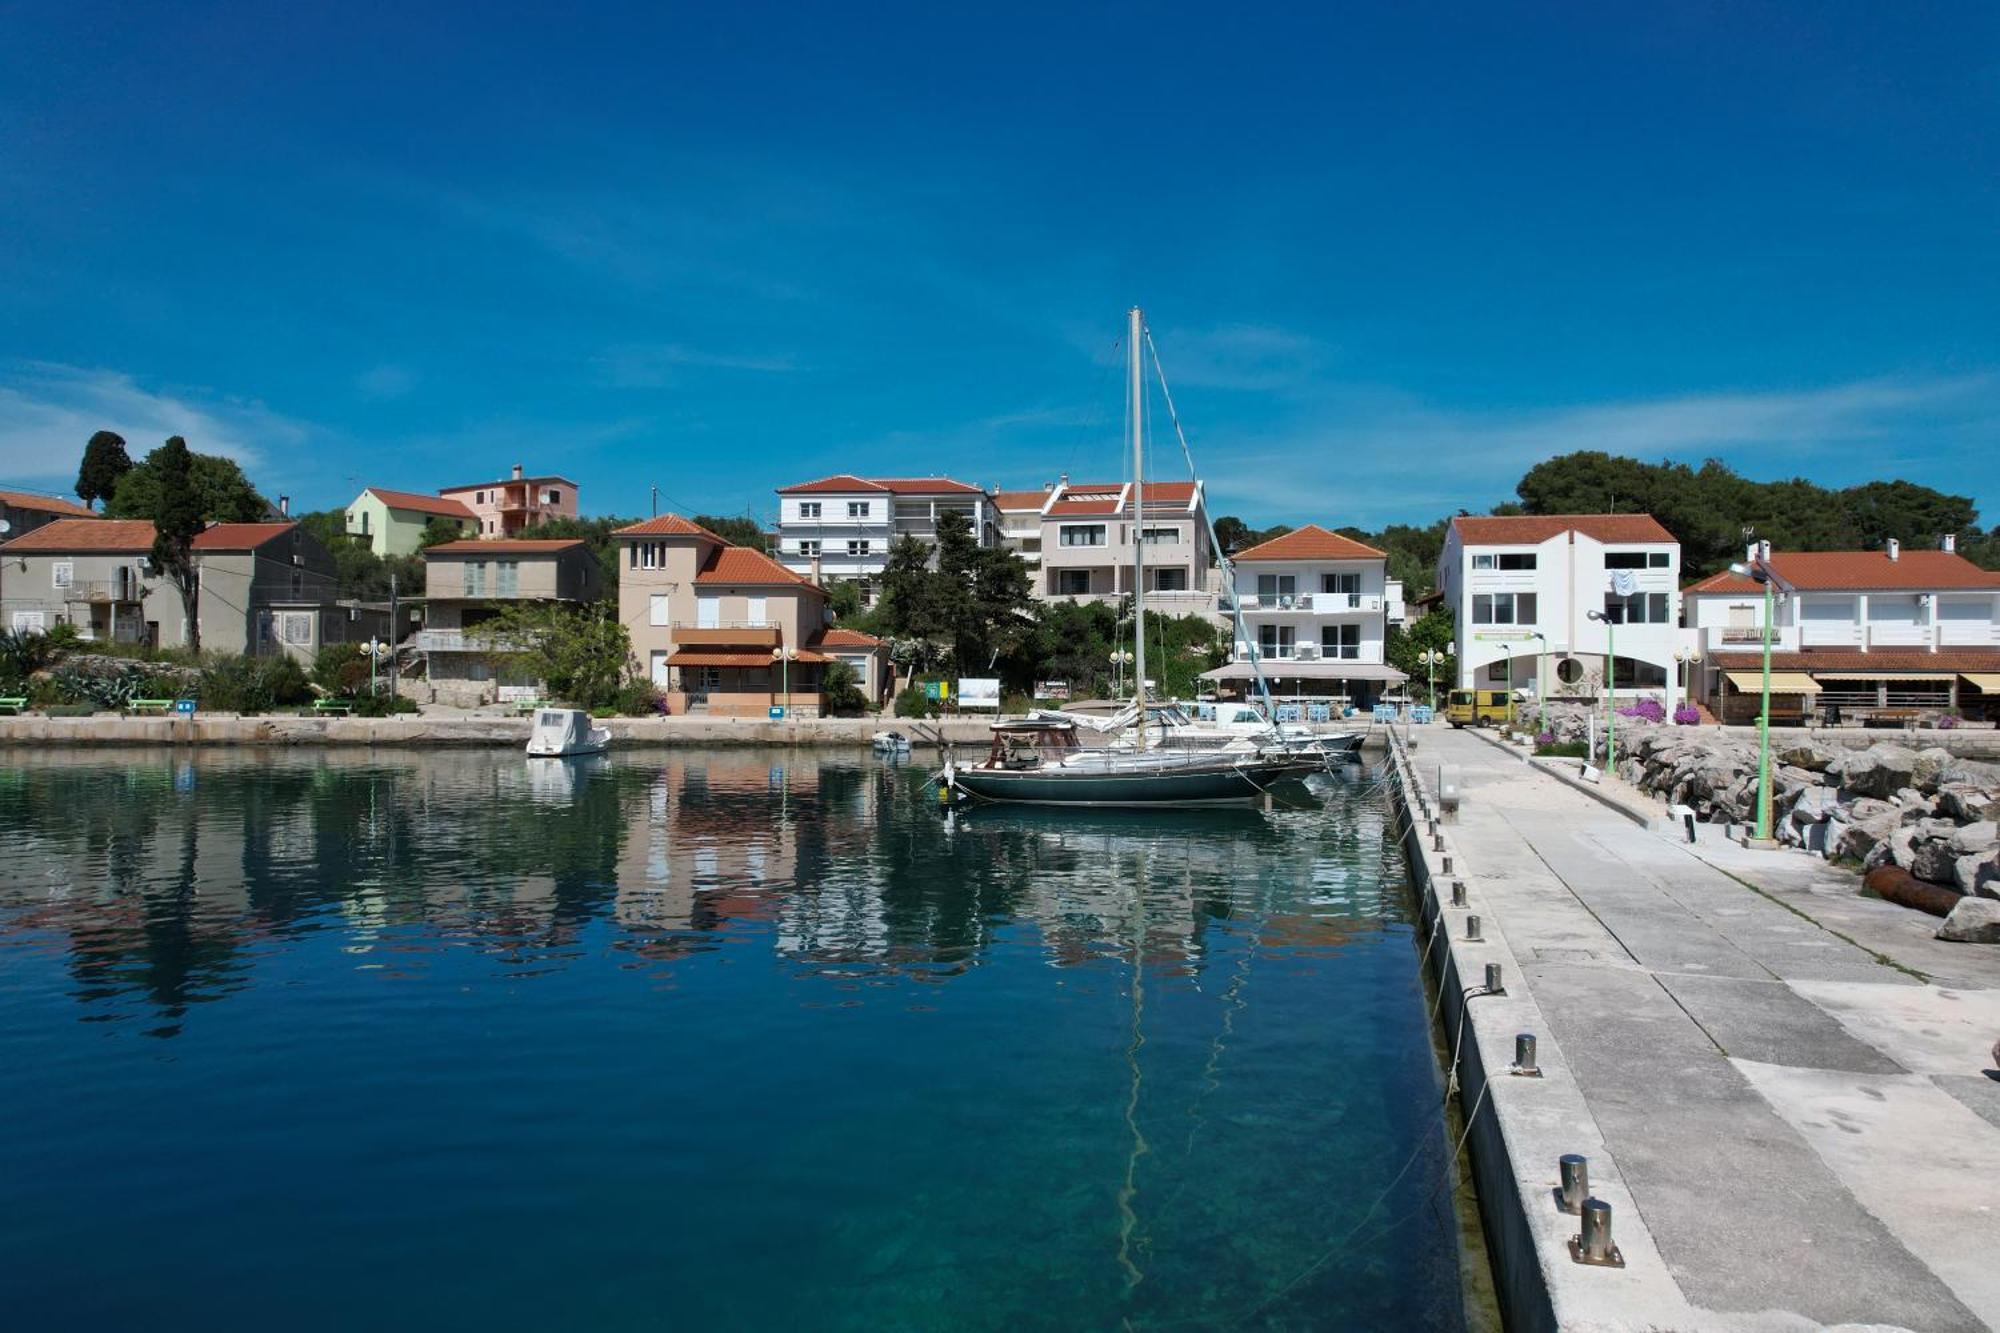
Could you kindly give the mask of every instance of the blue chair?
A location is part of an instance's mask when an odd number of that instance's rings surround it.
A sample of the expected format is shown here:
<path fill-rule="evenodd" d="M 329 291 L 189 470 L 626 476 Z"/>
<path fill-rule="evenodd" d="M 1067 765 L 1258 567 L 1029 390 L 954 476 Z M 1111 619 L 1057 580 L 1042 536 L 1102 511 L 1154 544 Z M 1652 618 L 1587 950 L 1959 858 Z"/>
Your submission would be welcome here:
<path fill-rule="evenodd" d="M 1287 722 L 1297 722 L 1301 720 L 1302 712 L 1300 705 L 1293 703 L 1278 704 L 1277 711 L 1277 721 L 1282 723 Z"/>
<path fill-rule="evenodd" d="M 1326 704 L 1315 704 L 1309 706 L 1307 716 L 1310 722 L 1327 722 L 1331 720 L 1331 707 Z"/>
<path fill-rule="evenodd" d="M 1373 706 L 1372 715 L 1372 720 L 1377 723 L 1394 723 L 1397 718 L 1397 709 L 1392 705 L 1380 703 Z"/>
<path fill-rule="evenodd" d="M 1411 719 L 1414 723 L 1427 725 L 1432 721 L 1433 711 L 1431 707 L 1426 705 L 1416 705 L 1411 708 Z"/>

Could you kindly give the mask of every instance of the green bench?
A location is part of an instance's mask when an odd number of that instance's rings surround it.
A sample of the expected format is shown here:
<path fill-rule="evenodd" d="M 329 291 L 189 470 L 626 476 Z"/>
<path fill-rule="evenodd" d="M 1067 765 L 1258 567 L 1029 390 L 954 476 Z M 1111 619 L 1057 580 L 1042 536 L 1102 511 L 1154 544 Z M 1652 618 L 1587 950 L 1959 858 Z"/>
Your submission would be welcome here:
<path fill-rule="evenodd" d="M 126 711 L 134 713 L 166 713 L 174 708 L 175 701 L 170 699 L 148 699 L 134 698 L 127 701 Z"/>
<path fill-rule="evenodd" d="M 27 709 L 28 700 L 24 697 L 0 697 L 0 711 L 13 715 L 18 715 Z"/>
<path fill-rule="evenodd" d="M 520 700 L 515 702 L 514 711 L 516 715 L 530 715 L 545 707 L 549 706 L 546 701 L 538 700 Z"/>
<path fill-rule="evenodd" d="M 352 703 L 346 700 L 325 698 L 315 700 L 312 707 L 314 713 L 320 715 L 336 715 L 345 716 L 352 713 Z"/>

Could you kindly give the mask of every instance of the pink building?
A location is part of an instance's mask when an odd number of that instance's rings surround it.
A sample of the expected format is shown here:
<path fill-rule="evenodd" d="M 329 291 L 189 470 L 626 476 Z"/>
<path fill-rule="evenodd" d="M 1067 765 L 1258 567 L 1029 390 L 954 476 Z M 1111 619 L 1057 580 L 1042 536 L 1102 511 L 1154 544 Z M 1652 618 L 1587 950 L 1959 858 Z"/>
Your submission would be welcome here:
<path fill-rule="evenodd" d="M 480 538 L 506 538 L 518 536 L 525 530 L 555 518 L 574 518 L 579 515 L 577 483 L 560 476 L 525 477 L 521 464 L 515 464 L 508 479 L 440 489 L 439 496 L 461 503 L 471 511 L 478 523 L 477 532 Z"/>

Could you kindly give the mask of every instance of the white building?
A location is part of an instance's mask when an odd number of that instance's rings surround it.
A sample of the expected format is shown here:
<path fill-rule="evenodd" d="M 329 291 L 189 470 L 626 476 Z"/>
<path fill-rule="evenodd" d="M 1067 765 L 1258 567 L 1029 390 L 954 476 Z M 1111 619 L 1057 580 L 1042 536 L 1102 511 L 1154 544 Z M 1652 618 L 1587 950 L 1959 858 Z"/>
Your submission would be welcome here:
<path fill-rule="evenodd" d="M 1448 529 L 1438 568 L 1438 586 L 1454 615 L 1459 688 L 1526 689 L 1538 695 L 1601 698 L 1606 687 L 1606 660 L 1615 647 L 1614 691 L 1657 694 L 1670 709 L 1679 699 L 1676 652 L 1681 649 L 1678 541 L 1649 514 L 1456 517 Z M 1589 618 L 1593 611 L 1610 618 L 1611 624 Z M 1542 691 L 1543 670 L 1549 672 L 1549 689 Z"/>
<path fill-rule="evenodd" d="M 985 547 L 999 544 L 998 518 L 990 498 L 982 488 L 948 478 L 865 478 L 842 474 L 779 489 L 776 559 L 793 572 L 818 581 L 849 579 L 871 584 L 883 572 L 891 545 L 902 536 L 913 536 L 934 543 L 938 518 L 949 510 L 965 514 L 977 543 Z"/>
<path fill-rule="evenodd" d="M 1956 712 L 1969 718 L 2000 719 L 2000 574 L 1981 569 L 1957 553 L 1949 536 L 1940 550 L 1905 550 L 1893 539 L 1876 551 L 1772 552 L 1767 556 L 1783 594 L 1773 596 L 1773 716 L 1788 719 L 1837 711 L 1844 716 Z M 1726 721 L 1749 721 L 1762 705 L 1763 586 L 1724 571 L 1685 589 L 1686 616 L 1700 654 L 1700 695 Z"/>
<path fill-rule="evenodd" d="M 1405 673 L 1385 663 L 1386 627 L 1403 620 L 1402 586 L 1386 574 L 1386 553 L 1316 525 L 1307 525 L 1235 554 L 1233 597 L 1242 614 L 1243 636 L 1235 638 L 1230 662 L 1203 675 L 1241 693 L 1253 676 L 1253 660 L 1274 694 L 1340 697 L 1365 708 L 1390 686 L 1406 681 Z"/>

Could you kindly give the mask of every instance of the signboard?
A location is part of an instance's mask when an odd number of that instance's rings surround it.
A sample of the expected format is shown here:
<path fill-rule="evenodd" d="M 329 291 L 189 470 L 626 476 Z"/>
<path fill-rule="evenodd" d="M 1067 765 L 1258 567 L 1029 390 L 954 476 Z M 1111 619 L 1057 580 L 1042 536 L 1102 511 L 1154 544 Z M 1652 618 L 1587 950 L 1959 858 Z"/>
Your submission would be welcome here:
<path fill-rule="evenodd" d="M 949 700 L 951 693 L 950 683 L 941 681 L 929 681 L 923 683 L 924 692 L 927 699 L 934 702 L 941 702 Z"/>
<path fill-rule="evenodd" d="M 961 678 L 958 683 L 960 707 L 967 709 L 985 709 L 997 712 L 1000 705 L 1000 681 L 996 678 Z"/>
<path fill-rule="evenodd" d="M 1070 698 L 1070 686 L 1068 681 L 1041 681 L 1034 684 L 1034 697 L 1039 698 L 1066 701 Z"/>
<path fill-rule="evenodd" d="M 196 710 L 196 700 L 189 698 L 183 698 L 176 701 L 175 706 L 175 713 L 185 716 L 192 716 Z"/>
<path fill-rule="evenodd" d="M 771 720 L 780 720 L 784 718 L 786 709 L 782 706 L 778 705 L 771 705 L 768 710 L 768 715 Z"/>

